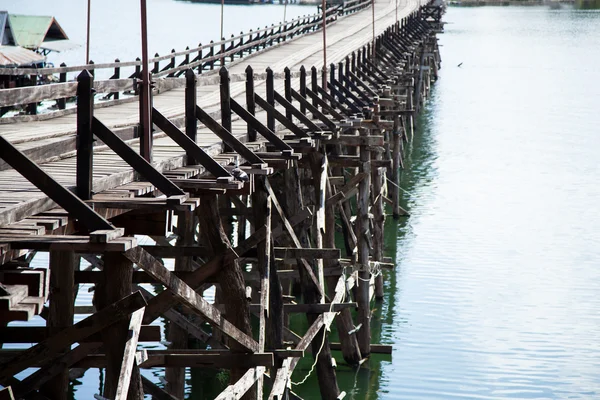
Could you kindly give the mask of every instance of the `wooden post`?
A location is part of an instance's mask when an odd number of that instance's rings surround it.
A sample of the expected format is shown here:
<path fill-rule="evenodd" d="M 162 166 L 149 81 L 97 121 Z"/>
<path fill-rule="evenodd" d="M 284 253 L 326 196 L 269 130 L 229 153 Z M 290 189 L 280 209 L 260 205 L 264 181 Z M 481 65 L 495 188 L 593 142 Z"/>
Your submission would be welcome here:
<path fill-rule="evenodd" d="M 220 50 L 221 55 L 223 55 L 225 52 L 225 38 L 223 37 L 221 37 L 221 41 Z M 221 56 L 220 61 L 220 65 L 222 69 L 225 65 L 225 57 L 223 56 Z"/>
<path fill-rule="evenodd" d="M 398 219 L 400 215 L 400 204 L 399 173 L 401 165 L 402 149 L 402 132 L 401 119 L 399 114 L 394 115 L 394 127 L 392 133 L 393 147 L 391 151 L 393 164 L 392 163 L 391 180 L 394 185 L 390 185 L 393 198 L 393 218 Z"/>
<path fill-rule="evenodd" d="M 210 51 L 208 55 L 208 57 L 212 58 L 215 54 L 214 46 L 214 42 L 212 39 L 210 42 Z M 209 60 L 209 66 L 210 70 L 214 70 L 214 66 L 215 62 L 213 58 L 210 62 Z"/>
<path fill-rule="evenodd" d="M 177 214 L 177 225 L 178 235 L 177 246 L 188 245 L 192 245 L 194 242 L 195 228 L 193 212 L 182 212 Z M 165 369 L 166 387 L 167 392 L 176 397 L 182 399 L 184 398 L 185 380 L 185 368 L 174 367 Z M 179 350 L 188 348 L 188 335 L 187 331 L 175 324 L 171 323 L 168 328 L 167 340 L 171 343 L 168 349 L 177 349 Z M 191 257 L 182 257 L 175 257 L 175 271 L 192 271 Z"/>
<path fill-rule="evenodd" d="M 228 320 L 245 334 L 252 335 L 249 308 L 245 292 L 245 284 L 241 269 L 233 256 L 227 254 L 222 261 L 221 267 L 215 278 L 222 289 L 227 289 L 227 296 L 223 296 L 223 302 Z M 195 210 L 199 221 L 201 235 L 206 244 L 215 254 L 224 253 L 232 246 L 222 225 L 216 195 L 202 195 L 201 200 L 201 206 Z M 231 368 L 230 382 L 234 383 L 242 377 L 247 370 L 244 368 Z M 246 348 L 232 340 L 229 344 L 232 352 L 247 352 Z M 244 396 L 244 400 L 253 400 L 257 398 L 256 393 L 249 393 Z"/>
<path fill-rule="evenodd" d="M 49 255 L 50 263 L 49 267 L 50 279 L 50 285 L 49 308 L 47 320 L 48 332 L 49 336 L 56 334 L 65 328 L 73 325 L 75 293 L 73 289 L 74 287 L 74 270 L 79 262 L 79 258 L 73 251 L 51 251 Z M 58 400 L 67 400 L 69 393 L 69 371 L 67 367 L 40 388 L 40 392 L 47 397 Z M 71 350 L 68 348 L 63 349 L 65 352 Z"/>
<path fill-rule="evenodd" d="M 316 369 L 316 373 L 319 384 L 321 397 L 323 399 L 337 399 L 340 394 L 335 370 L 332 364 L 332 357 L 328 338 L 322 335 L 326 335 L 325 329 L 321 328 L 313 340 L 311 346 L 313 355 L 317 360 Z M 288 168 L 284 171 L 285 191 L 285 203 L 288 215 L 295 215 L 299 213 L 303 205 L 302 190 L 297 161 L 293 161 L 293 168 Z M 309 277 L 304 268 L 298 265 L 302 292 L 305 304 L 316 304 L 322 301 L 321 296 Z M 303 247 L 309 247 L 309 240 L 308 233 L 310 226 L 305 223 L 296 226 L 294 230 L 299 240 Z M 318 318 L 318 314 L 307 313 L 307 319 L 310 326 Z"/>
<path fill-rule="evenodd" d="M 248 65 L 245 71 L 246 73 L 246 109 L 250 114 L 255 115 L 255 110 L 254 83 L 254 78 L 252 66 Z M 254 129 L 249 122 L 247 125 L 248 135 L 248 141 L 252 142 L 256 141 L 257 133 L 255 129 Z"/>
<path fill-rule="evenodd" d="M 291 93 L 291 72 L 289 68 L 285 66 L 284 73 L 284 95 L 287 101 L 291 103 L 293 101 Z M 286 109 L 286 118 L 290 120 L 291 122 L 292 118 L 292 113 L 291 109 Z"/>
<path fill-rule="evenodd" d="M 102 281 L 97 284 L 94 296 L 94 303 L 96 310 L 100 310 L 130 295 L 132 291 L 132 283 L 133 263 L 126 258 L 121 253 L 111 252 L 104 255 L 104 272 Z M 119 382 L 119 378 L 130 322 L 126 319 L 112 325 L 110 329 L 102 330 L 103 347 L 106 355 L 106 362 L 104 388 L 102 396 L 111 399 L 115 397 Z M 134 363 L 127 399 L 132 400 L 142 400 L 144 395 L 139 369 Z"/>
<path fill-rule="evenodd" d="M 340 340 L 342 353 L 344 360 L 351 365 L 359 365 L 362 358 L 358 344 L 350 309 L 343 309 L 335 319 L 337 329 Z M 324 246 L 328 248 L 337 248 L 335 238 L 335 205 L 331 204 L 326 206 L 325 213 L 325 223 Z M 327 278 L 328 287 L 331 292 L 335 290 L 338 278 L 333 276 Z M 333 188 L 327 179 L 327 197 L 333 196 Z M 336 264 L 336 260 L 325 260 L 325 267 L 332 267 Z M 343 169 L 339 168 L 340 172 Z"/>
<path fill-rule="evenodd" d="M 83 200 L 88 200 L 92 198 L 93 182 L 93 135 L 92 128 L 94 91 L 93 86 L 93 77 L 86 69 L 78 75 L 77 97 L 78 101 L 77 106 L 77 138 L 76 185 L 77 195 Z"/>
<path fill-rule="evenodd" d="M 300 95 L 305 98 L 306 98 L 306 82 L 307 74 L 304 66 L 303 64 L 300 68 L 300 85 L 299 87 L 300 91 Z M 300 107 L 301 112 L 305 114 L 306 112 L 306 106 L 303 104 L 301 104 Z"/>
<path fill-rule="evenodd" d="M 269 66 L 266 70 L 267 75 L 266 82 L 266 99 L 269 104 L 274 107 L 275 106 L 274 93 L 274 77 L 272 69 Z M 270 113 L 267 118 L 267 126 L 271 131 L 275 131 L 275 119 L 274 114 Z"/>
<path fill-rule="evenodd" d="M 220 94 L 221 116 L 221 124 L 227 131 L 232 132 L 232 120 L 230 98 L 230 90 L 229 73 L 226 67 L 221 67 L 219 72 L 220 78 Z M 232 151 L 231 147 L 224 143 L 223 146 L 223 152 L 230 152 Z"/>
<path fill-rule="evenodd" d="M 113 79 L 120 79 L 120 68 L 118 65 L 120 62 L 119 58 L 115 59 L 115 63 L 117 63 L 117 67 L 116 65 L 114 69 Z M 113 95 L 113 99 L 117 100 L 120 98 L 120 94 L 119 91 L 115 91 L 117 92 L 110 93 Z"/>
<path fill-rule="evenodd" d="M 185 73 L 186 84 L 185 93 L 185 116 L 186 134 L 192 141 L 196 142 L 197 138 L 197 129 L 196 106 L 197 102 L 196 79 L 193 69 L 187 69 Z M 187 152 L 187 165 L 195 165 L 197 161 L 190 152 Z"/>
<path fill-rule="evenodd" d="M 358 264 L 360 268 L 358 275 L 356 294 L 356 300 L 358 304 L 357 320 L 361 326 L 357 336 L 361 355 L 366 358 L 370 353 L 370 342 L 371 336 L 370 321 L 371 317 L 370 304 L 370 283 L 371 275 L 369 271 L 369 258 L 370 254 L 369 237 L 370 233 L 369 226 L 369 198 L 371 186 L 371 157 L 370 150 L 365 146 L 360 146 L 359 156 L 361 164 L 361 172 L 368 174 L 359 184 L 359 191 L 357 203 L 357 213 L 356 224 L 358 244 Z M 359 136 L 368 136 L 368 130 L 364 129 L 360 129 Z"/>
<path fill-rule="evenodd" d="M 198 46 L 198 54 L 196 57 L 196 58 L 199 62 L 197 68 L 198 74 L 202 74 L 204 66 L 204 63 L 202 62 L 203 56 L 202 43 L 199 43 Z"/>
<path fill-rule="evenodd" d="M 372 190 L 371 194 L 372 200 L 373 228 L 373 261 L 378 262 L 383 262 L 384 234 L 385 217 L 383 205 L 383 190 L 384 168 L 378 167 L 372 169 Z M 380 300 L 384 298 L 383 278 L 383 274 L 381 269 L 374 271 L 376 272 L 375 281 L 375 297 Z M 373 123 L 379 123 L 379 109 L 378 99 L 374 98 L 375 103 L 373 109 Z M 382 160 L 384 148 L 376 149 L 372 152 L 374 156 L 375 160 Z M 374 129 L 370 132 L 374 135 L 381 135 L 380 129 Z"/>
<path fill-rule="evenodd" d="M 60 98 L 62 99 L 57 99 L 57 103 L 58 109 L 63 110 L 66 108 L 66 98 Z M 62 71 L 59 75 L 59 81 L 64 84 L 67 80 L 67 73 Z M 60 64 L 60 67 L 63 68 L 67 66 L 64 62 Z"/>
<path fill-rule="evenodd" d="M 155 61 L 154 64 L 153 68 L 151 71 L 151 73 L 155 74 L 159 72 L 160 72 L 160 61 Z M 159 57 L 159 54 L 157 53 L 155 53 L 154 57 L 157 58 Z"/>
<path fill-rule="evenodd" d="M 311 67 L 311 91 L 314 93 L 318 93 L 318 85 L 319 87 L 317 69 L 315 66 Z M 317 100 L 313 98 L 312 102 L 313 106 L 317 107 L 318 105 Z M 322 89 L 326 90 L 326 87 Z"/>
<path fill-rule="evenodd" d="M 26 107 L 26 114 L 31 115 L 37 115 L 37 102 L 29 103 Z M 37 84 L 37 75 L 30 75 L 31 86 L 35 87 Z"/>

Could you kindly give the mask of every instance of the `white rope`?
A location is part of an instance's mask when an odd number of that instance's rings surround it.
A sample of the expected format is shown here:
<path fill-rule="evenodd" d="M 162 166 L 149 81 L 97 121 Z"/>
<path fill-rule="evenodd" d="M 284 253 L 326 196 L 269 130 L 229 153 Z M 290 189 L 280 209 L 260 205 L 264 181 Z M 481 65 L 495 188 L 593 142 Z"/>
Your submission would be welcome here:
<path fill-rule="evenodd" d="M 386 176 L 386 180 L 394 186 L 396 187 L 405 193 L 410 195 L 410 192 L 407 191 L 402 188 L 398 185 L 396 184 Z"/>
<path fill-rule="evenodd" d="M 318 361 L 318 359 L 323 348 L 326 337 L 326 332 L 323 332 L 323 336 L 321 344 L 319 349 L 315 357 L 315 359 L 308 373 L 307 374 L 301 381 L 297 382 L 291 382 L 293 386 L 298 386 L 306 382 L 314 370 L 315 367 Z M 332 312 L 334 304 L 333 301 L 330 305 L 329 313 L 330 312 Z M 346 290 L 344 290 L 344 295 L 342 298 L 341 302 L 345 301 Z M 342 276 L 344 280 L 344 285 L 346 280 L 345 271 L 344 271 Z"/>

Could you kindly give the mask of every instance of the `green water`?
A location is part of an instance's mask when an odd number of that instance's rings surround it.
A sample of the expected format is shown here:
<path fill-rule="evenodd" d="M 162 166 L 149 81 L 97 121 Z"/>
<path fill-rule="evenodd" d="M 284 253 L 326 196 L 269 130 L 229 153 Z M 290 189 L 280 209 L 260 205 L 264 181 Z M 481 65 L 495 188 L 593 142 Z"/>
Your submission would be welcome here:
<path fill-rule="evenodd" d="M 443 69 L 419 124 L 418 134 L 408 147 L 402 179 L 405 206 L 411 211 L 411 217 L 386 225 L 387 254 L 396 257 L 397 269 L 386 274 L 386 297 L 383 304 L 376 304 L 373 341 L 395 346 L 391 358 L 373 357 L 359 370 L 348 369 L 337 356 L 340 387 L 353 399 L 590 399 L 600 398 L 600 238 L 600 115 L 597 110 L 600 104 L 600 12 L 566 7 L 555 11 L 544 7 L 489 7 L 481 8 L 450 8 L 445 17 L 447 32 L 440 36 Z M 314 379 L 296 391 L 306 399 L 319 399 Z M 296 376 L 303 375 L 309 366 L 305 362 Z"/>

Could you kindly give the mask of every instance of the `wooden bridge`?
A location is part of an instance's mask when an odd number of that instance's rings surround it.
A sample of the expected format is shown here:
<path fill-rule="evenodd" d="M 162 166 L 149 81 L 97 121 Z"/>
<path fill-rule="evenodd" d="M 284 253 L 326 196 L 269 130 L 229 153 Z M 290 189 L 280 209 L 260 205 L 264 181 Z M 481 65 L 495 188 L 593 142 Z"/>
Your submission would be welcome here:
<path fill-rule="evenodd" d="M 0 398 L 67 399 L 69 372 L 105 367 L 105 382 L 97 398 L 142 399 L 145 392 L 158 399 L 183 399 L 185 367 L 230 369 L 230 384 L 217 399 L 297 398 L 290 378 L 300 358 L 311 349 L 323 399 L 342 398 L 330 350 L 340 349 L 345 362 L 356 366 L 372 352 L 389 352 L 392 347 L 371 343 L 370 302 L 383 297 L 382 269 L 394 267 L 383 255 L 384 203 L 389 203 L 395 217 L 405 214 L 399 204 L 398 175 L 402 165 L 403 143 L 413 137 L 413 120 L 427 97 L 441 63 L 435 35 L 441 30 L 441 4 L 380 0 L 372 4 L 353 1 L 313 16 L 152 60 L 154 86 L 150 98 L 153 134 L 145 137 L 140 117 L 139 61 L 33 70 L 10 70 L 13 75 L 60 74 L 61 83 L 0 91 L 0 107 L 28 104 L 28 115 L 0 118 L 0 343 L 23 343 L 23 348 L 0 351 Z M 167 322 L 166 350 L 140 350 L 137 343 L 163 340 L 153 321 L 162 316 Z M 84 307 L 74 307 L 80 283 L 94 284 L 94 303 Z M 140 375 L 139 368 L 165 367 L 164 388 Z M 288 325 L 289 313 L 305 313 L 310 329 L 295 333 Z M 25 321 L 38 314 L 46 320 L 46 327 L 9 326 L 10 321 Z M 48 268 L 33 268 L 30 263 L 36 252 L 49 252 Z M 38 102 L 57 101 L 57 111 L 37 113 Z M 327 69 L 323 64 L 322 20 L 327 24 Z M 334 320 L 341 343 L 331 343 L 326 334 Z M 90 71 L 112 70 L 112 79 L 96 80 Z M 340 230 L 346 244 L 343 252 L 335 246 L 335 231 Z M 216 302 L 206 302 L 203 292 L 216 285 Z M 162 284 L 163 290 L 153 294 L 138 284 Z M 188 348 L 190 337 L 202 344 L 203 351 Z M 15 376 L 31 367 L 40 369 L 20 380 Z M 151 238 L 152 245 L 137 243 L 140 237 Z M 74 324 L 75 313 L 89 316 Z M 69 82 L 68 74 L 77 75 L 77 82 Z"/>

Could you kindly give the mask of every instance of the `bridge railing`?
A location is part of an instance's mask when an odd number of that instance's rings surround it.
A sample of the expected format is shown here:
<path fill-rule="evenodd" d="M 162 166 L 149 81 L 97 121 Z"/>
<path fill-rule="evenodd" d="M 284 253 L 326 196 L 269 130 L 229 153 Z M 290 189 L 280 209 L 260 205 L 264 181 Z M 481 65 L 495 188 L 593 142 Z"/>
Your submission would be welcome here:
<path fill-rule="evenodd" d="M 0 69 L 0 75 L 19 77 L 43 77 L 59 75 L 59 83 L 55 83 L 1 90 L 0 95 L 0 116 L 13 108 L 28 105 L 27 114 L 35 115 L 42 110 L 36 105 L 43 101 L 57 101 L 50 108 L 55 110 L 46 112 L 38 117 L 22 116 L 0 118 L 0 123 L 7 123 L 24 119 L 41 119 L 73 112 L 70 101 L 76 94 L 76 84 L 68 79 L 70 73 L 73 81 L 82 70 L 89 70 L 96 78 L 94 85 L 97 95 L 103 95 L 100 99 L 107 103 L 137 101 L 137 79 L 141 76 L 142 61 L 138 58 L 134 61 L 121 61 L 117 58 L 114 63 L 89 64 L 74 66 L 62 65 L 54 68 L 10 68 Z M 161 81 L 182 76 L 187 69 L 194 69 L 197 74 L 203 74 L 286 41 L 321 29 L 323 14 L 318 13 L 258 29 L 206 44 L 176 52 L 161 56 L 157 54 L 149 60 L 149 66 L 152 76 L 156 81 L 154 91 L 163 91 L 183 85 Z M 356 12 L 371 5 L 371 0 L 353 0 L 328 7 L 326 11 L 326 24 L 331 24 L 339 18 Z"/>

